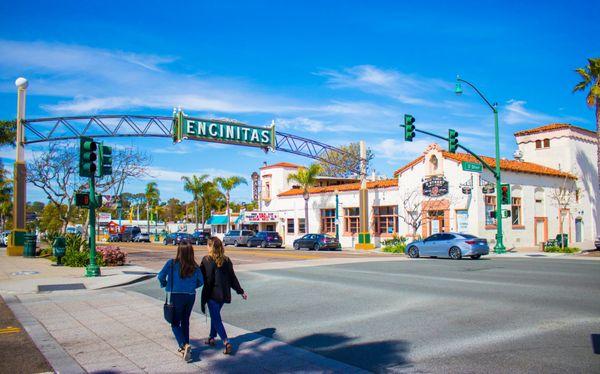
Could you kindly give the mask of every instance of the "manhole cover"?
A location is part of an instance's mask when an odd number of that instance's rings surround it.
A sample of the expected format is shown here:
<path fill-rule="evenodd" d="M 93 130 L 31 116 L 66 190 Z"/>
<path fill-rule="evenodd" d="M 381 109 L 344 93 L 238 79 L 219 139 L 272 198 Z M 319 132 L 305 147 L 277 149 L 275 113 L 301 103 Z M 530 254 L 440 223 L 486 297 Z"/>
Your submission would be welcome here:
<path fill-rule="evenodd" d="M 39 274 L 39 272 L 37 271 L 17 271 L 19 272 L 14 272 L 10 274 L 14 276 L 27 275 L 32 275 Z"/>
<path fill-rule="evenodd" d="M 86 289 L 85 285 L 82 283 L 74 283 L 72 284 L 64 284 L 42 285 L 38 285 L 38 292 L 60 291 L 71 290 L 77 290 Z"/>

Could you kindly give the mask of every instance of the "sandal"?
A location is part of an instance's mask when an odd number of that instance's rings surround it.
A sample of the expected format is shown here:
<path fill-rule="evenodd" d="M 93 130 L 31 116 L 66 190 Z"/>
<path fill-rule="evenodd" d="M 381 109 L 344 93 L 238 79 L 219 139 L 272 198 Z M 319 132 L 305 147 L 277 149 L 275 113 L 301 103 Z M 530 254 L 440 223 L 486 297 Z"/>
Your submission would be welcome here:
<path fill-rule="evenodd" d="M 207 345 L 214 346 L 215 346 L 215 338 L 211 337 L 210 337 L 208 338 L 203 342 Z"/>
<path fill-rule="evenodd" d="M 231 343 L 226 343 L 225 345 L 225 349 L 223 353 L 227 355 L 231 354 L 232 352 L 232 348 L 233 348 Z"/>

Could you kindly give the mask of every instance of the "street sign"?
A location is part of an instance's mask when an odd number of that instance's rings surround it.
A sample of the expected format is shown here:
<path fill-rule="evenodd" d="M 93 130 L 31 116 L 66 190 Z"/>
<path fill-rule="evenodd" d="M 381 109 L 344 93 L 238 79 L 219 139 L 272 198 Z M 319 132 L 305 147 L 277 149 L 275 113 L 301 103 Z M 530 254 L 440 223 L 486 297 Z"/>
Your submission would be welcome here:
<path fill-rule="evenodd" d="M 481 172 L 482 170 L 482 165 L 478 163 L 474 163 L 465 161 L 462 161 L 462 168 L 464 171 L 475 172 Z"/>
<path fill-rule="evenodd" d="M 174 116 L 175 124 L 173 127 L 173 139 L 177 142 L 183 139 L 197 139 L 216 142 L 275 149 L 275 126 L 263 127 L 253 126 L 237 122 L 214 120 L 209 120 L 187 117 L 180 111 Z"/>

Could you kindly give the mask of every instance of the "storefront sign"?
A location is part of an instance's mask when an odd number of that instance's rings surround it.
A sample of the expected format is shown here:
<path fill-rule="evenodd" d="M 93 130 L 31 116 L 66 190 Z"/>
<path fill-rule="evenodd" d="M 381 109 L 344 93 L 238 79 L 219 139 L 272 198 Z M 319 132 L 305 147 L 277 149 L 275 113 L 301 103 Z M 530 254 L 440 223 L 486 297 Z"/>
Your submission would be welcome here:
<path fill-rule="evenodd" d="M 484 185 L 486 186 L 482 186 L 482 190 L 483 194 L 494 194 L 495 192 L 495 187 L 491 185 Z"/>
<path fill-rule="evenodd" d="M 110 222 L 112 218 L 110 213 L 98 213 L 98 222 L 101 223 L 106 223 Z"/>
<path fill-rule="evenodd" d="M 468 211 L 466 210 L 458 210 L 456 211 L 457 231 L 460 232 L 464 233 L 468 232 Z"/>
<path fill-rule="evenodd" d="M 424 192 L 422 192 L 424 196 L 436 197 L 446 195 L 448 192 L 448 181 L 443 177 L 431 177 L 423 182 L 422 188 Z"/>
<path fill-rule="evenodd" d="M 174 116 L 173 137 L 174 141 L 178 142 L 184 139 L 193 139 L 224 143 L 267 148 L 275 148 L 275 130 L 274 126 L 268 127 L 260 127 L 247 125 L 242 123 L 226 121 L 198 119 L 187 117 L 180 111 Z"/>
<path fill-rule="evenodd" d="M 464 171 L 475 172 L 481 172 L 482 170 L 482 165 L 478 163 L 474 163 L 465 161 L 462 161 L 462 168 Z"/>
<path fill-rule="evenodd" d="M 275 213 L 271 212 L 245 212 L 244 215 L 244 222 L 273 222 L 277 221 L 278 217 L 279 216 Z"/>

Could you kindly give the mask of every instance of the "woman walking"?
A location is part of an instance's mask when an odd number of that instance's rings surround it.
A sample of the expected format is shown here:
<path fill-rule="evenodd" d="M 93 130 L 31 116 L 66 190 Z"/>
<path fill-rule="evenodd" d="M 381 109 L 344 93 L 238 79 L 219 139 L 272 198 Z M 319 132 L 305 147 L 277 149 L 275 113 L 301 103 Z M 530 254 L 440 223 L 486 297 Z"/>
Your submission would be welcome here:
<path fill-rule="evenodd" d="M 195 260 L 193 247 L 189 244 L 185 243 L 178 246 L 176 258 L 168 260 L 157 276 L 161 286 L 171 293 L 171 302 L 174 306 L 174 310 L 171 328 L 179 346 L 178 350 L 186 362 L 191 361 L 191 348 L 189 344 L 189 322 L 196 295 L 196 289 L 203 285 L 203 279 L 201 271 Z"/>
<path fill-rule="evenodd" d="M 209 254 L 202 259 L 201 264 L 201 269 L 205 282 L 201 297 L 201 308 L 203 313 L 205 313 L 205 305 L 208 304 L 209 311 L 211 319 L 211 327 L 209 337 L 205 340 L 205 344 L 215 346 L 215 338 L 218 334 L 224 344 L 225 348 L 224 353 L 229 355 L 232 351 L 232 346 L 228 339 L 220 314 L 223 303 L 231 303 L 231 293 L 230 289 L 234 289 L 246 301 L 247 295 L 241 287 L 235 274 L 231 260 L 225 256 L 223 244 L 219 238 L 213 237 L 208 240 L 208 244 Z"/>

